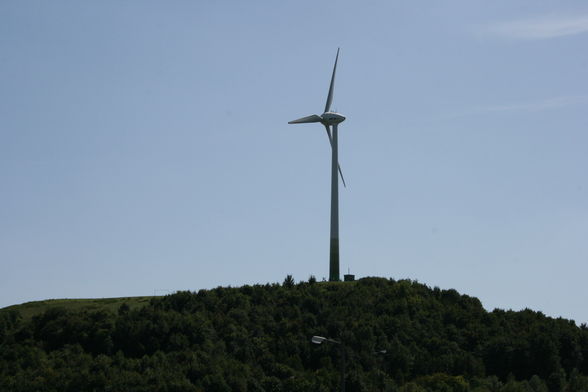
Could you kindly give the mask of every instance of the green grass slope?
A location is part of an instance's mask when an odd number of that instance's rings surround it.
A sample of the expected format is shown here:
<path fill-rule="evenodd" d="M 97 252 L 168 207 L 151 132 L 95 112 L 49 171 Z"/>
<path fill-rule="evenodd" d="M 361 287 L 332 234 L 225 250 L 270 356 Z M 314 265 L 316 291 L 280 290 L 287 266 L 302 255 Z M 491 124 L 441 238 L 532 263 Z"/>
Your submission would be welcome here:
<path fill-rule="evenodd" d="M 148 296 L 141 297 L 128 297 L 112 298 L 90 299 L 50 299 L 46 300 L 29 302 L 17 305 L 8 306 L 0 309 L 0 312 L 6 312 L 15 311 L 19 313 L 23 320 L 28 321 L 34 316 L 41 314 L 50 309 L 57 308 L 64 308 L 71 311 L 96 310 L 104 310 L 114 312 L 125 302 L 132 310 L 147 305 L 152 297 Z"/>

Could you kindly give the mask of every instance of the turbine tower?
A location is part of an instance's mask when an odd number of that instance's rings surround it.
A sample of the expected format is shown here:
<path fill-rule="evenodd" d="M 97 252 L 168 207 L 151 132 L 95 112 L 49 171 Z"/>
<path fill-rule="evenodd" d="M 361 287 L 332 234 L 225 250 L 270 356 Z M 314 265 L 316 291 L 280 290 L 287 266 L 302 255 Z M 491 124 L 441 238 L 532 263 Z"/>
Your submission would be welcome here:
<path fill-rule="evenodd" d="M 324 126 L 331 145 L 332 154 L 331 177 L 331 206 L 330 229 L 330 248 L 329 281 L 339 281 L 339 230 L 338 207 L 338 173 L 345 187 L 346 186 L 340 166 L 338 162 L 338 124 L 345 120 L 344 116 L 336 112 L 330 111 L 333 95 L 335 76 L 339 52 L 338 48 L 332 75 L 328 95 L 323 115 L 312 115 L 291 121 L 287 124 L 314 123 L 320 123 Z"/>

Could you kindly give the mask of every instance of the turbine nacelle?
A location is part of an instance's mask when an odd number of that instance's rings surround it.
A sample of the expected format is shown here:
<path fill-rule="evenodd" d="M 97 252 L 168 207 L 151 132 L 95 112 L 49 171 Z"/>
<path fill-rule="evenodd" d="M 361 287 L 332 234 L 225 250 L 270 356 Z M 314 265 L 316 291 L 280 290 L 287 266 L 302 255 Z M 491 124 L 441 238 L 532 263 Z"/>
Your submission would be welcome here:
<path fill-rule="evenodd" d="M 320 116 L 322 120 L 321 122 L 326 125 L 331 125 L 338 124 L 344 121 L 345 117 L 342 115 L 338 113 L 334 112 L 325 112 Z"/>
<path fill-rule="evenodd" d="M 321 123 L 326 126 L 338 124 L 344 121 L 346 117 L 338 113 L 329 111 L 322 114 L 321 116 L 317 115 L 312 115 L 305 117 L 301 118 L 288 122 L 290 124 L 313 123 Z"/>

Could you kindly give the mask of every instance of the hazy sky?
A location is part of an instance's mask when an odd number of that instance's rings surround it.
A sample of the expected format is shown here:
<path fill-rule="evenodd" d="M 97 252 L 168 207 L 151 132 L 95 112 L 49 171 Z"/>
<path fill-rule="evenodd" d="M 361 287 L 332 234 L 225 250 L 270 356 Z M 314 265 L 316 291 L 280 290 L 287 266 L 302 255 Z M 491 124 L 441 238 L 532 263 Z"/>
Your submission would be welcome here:
<path fill-rule="evenodd" d="M 319 124 L 287 125 L 289 120 L 323 111 L 336 49 L 341 47 L 333 107 L 348 117 L 340 127 L 340 161 L 349 187 L 340 191 L 341 270 L 363 276 L 406 278 L 479 297 L 486 308 L 527 308 L 588 323 L 588 6 L 585 1 L 382 1 L 378 2 L 266 1 L 0 1 L 0 306 L 51 298 L 107 297 L 164 294 L 176 290 L 282 281 L 288 273 L 298 280 L 328 277 L 329 244 L 330 150 L 323 128 Z"/>

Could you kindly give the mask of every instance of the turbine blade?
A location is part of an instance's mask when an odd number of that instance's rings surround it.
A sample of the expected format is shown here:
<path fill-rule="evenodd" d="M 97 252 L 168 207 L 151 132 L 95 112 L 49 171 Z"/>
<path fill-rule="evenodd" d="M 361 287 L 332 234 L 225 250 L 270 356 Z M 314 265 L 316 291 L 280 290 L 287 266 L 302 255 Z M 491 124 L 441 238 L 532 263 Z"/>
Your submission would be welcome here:
<path fill-rule="evenodd" d="M 324 126 L 326 130 L 326 132 L 328 136 L 329 142 L 332 148 L 332 139 L 330 129 L 328 125 L 326 124 L 324 124 Z"/>
<path fill-rule="evenodd" d="M 294 120 L 288 122 L 288 124 L 311 123 L 320 122 L 322 121 L 322 118 L 320 116 L 316 115 L 311 115 L 305 117 Z"/>
<path fill-rule="evenodd" d="M 343 184 L 346 189 L 346 184 L 343 176 L 341 167 L 339 163 L 338 164 L 338 170 Z"/>
<path fill-rule="evenodd" d="M 335 64 L 333 70 L 332 76 L 330 84 L 329 91 L 327 99 L 325 108 L 325 112 L 329 112 L 332 101 L 333 96 L 334 84 L 335 77 L 338 58 L 339 53 L 339 49 L 338 47 Z"/>
<path fill-rule="evenodd" d="M 328 125 L 326 124 L 324 124 L 329 140 L 332 149 L 332 139 L 330 129 Z M 341 178 L 343 184 L 346 189 L 346 183 L 343 176 L 341 167 L 339 163 L 338 164 L 338 168 L 339 174 Z"/>

